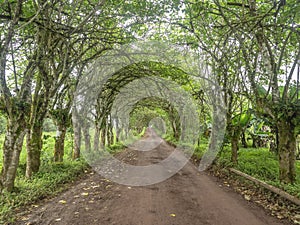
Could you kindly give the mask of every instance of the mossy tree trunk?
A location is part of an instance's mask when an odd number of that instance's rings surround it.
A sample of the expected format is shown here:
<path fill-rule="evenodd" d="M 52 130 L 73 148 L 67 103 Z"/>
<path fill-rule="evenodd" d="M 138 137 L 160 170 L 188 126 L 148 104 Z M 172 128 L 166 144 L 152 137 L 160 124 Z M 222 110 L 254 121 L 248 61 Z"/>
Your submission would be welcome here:
<path fill-rule="evenodd" d="M 26 143 L 27 154 L 26 163 L 26 177 L 29 178 L 35 173 L 38 172 L 41 164 L 41 158 L 42 142 L 43 124 L 43 120 L 39 121 L 36 121 L 32 126 L 32 127 L 27 130 Z"/>
<path fill-rule="evenodd" d="M 72 156 L 73 160 L 80 158 L 81 141 L 82 137 L 81 128 L 80 124 L 75 121 L 73 121 L 74 137 L 74 150 Z"/>
<path fill-rule="evenodd" d="M 9 54 L 9 47 L 13 48 L 12 41 L 22 13 L 22 5 L 23 1 L 19 0 L 10 4 L 2 4 L 4 12 L 7 5 L 8 6 L 11 18 L 8 21 L 4 22 L 1 30 L 0 45 L 0 86 L 1 96 L 0 101 L 1 111 L 7 116 L 7 127 L 3 147 L 3 163 L 0 175 L 0 191 L 3 189 L 8 191 L 12 191 L 15 179 L 25 133 L 26 126 L 27 102 L 30 91 L 32 75 L 32 63 L 28 63 L 27 69 L 23 75 L 22 79 L 23 83 L 19 89 L 17 78 L 14 83 L 15 93 L 14 98 L 10 90 L 11 86 L 7 82 L 7 77 L 6 73 L 7 65 L 7 59 L 13 55 L 8 56 Z M 14 72 L 15 78 L 16 78 L 16 72 Z"/>
<path fill-rule="evenodd" d="M 66 128 L 65 124 L 61 124 L 57 126 L 57 130 L 55 140 L 54 157 L 54 161 L 57 162 L 63 162 L 64 152 L 64 148 L 65 138 L 67 130 L 67 126 Z"/>
<path fill-rule="evenodd" d="M 236 165 L 238 164 L 238 159 L 239 143 L 239 137 L 238 133 L 240 132 L 237 131 L 236 130 L 231 138 L 231 159 L 233 164 Z"/>
<path fill-rule="evenodd" d="M 37 84 L 36 91 L 35 89 L 34 97 L 31 108 L 31 112 L 30 119 L 28 125 L 26 141 L 27 156 L 26 163 L 26 178 L 30 178 L 33 174 L 38 172 L 41 164 L 41 155 L 42 147 L 43 123 L 49 108 L 49 103 L 50 97 L 49 92 L 50 87 L 45 88 L 49 91 L 45 91 L 41 94 L 39 94 L 40 90 L 42 89 L 41 78 L 39 78 Z"/>
<path fill-rule="evenodd" d="M 90 132 L 90 128 L 88 123 L 86 123 L 85 125 L 84 123 L 83 130 L 84 141 L 85 147 L 85 151 L 91 151 L 91 143 Z"/>
<path fill-rule="evenodd" d="M 65 108 L 59 107 L 61 108 L 57 109 L 50 110 L 50 113 L 53 120 L 56 125 L 57 129 L 55 140 L 54 157 L 54 161 L 57 162 L 61 162 L 63 161 L 64 151 L 65 151 L 64 146 L 66 134 L 67 130 L 71 123 L 71 116 L 69 112 L 70 110 L 70 105 L 72 104 L 68 104 Z"/>
<path fill-rule="evenodd" d="M 24 138 L 25 134 L 25 123 L 24 119 L 16 120 L 9 118 L 7 121 L 7 129 L 4 141 L 3 148 L 3 164 L 0 176 L 0 190 L 3 189 L 8 191 L 12 191 L 14 187 L 14 183 L 16 175 L 18 164 L 19 166 L 19 159 L 22 148 Z"/>
<path fill-rule="evenodd" d="M 99 143 L 100 135 L 100 129 L 96 124 L 95 129 L 94 138 L 93 147 L 94 151 L 99 151 L 99 147 L 100 141 Z"/>
<path fill-rule="evenodd" d="M 296 140 L 295 129 L 292 123 L 290 123 L 287 121 L 283 120 L 279 120 L 278 123 L 278 145 L 279 167 L 279 177 L 281 182 L 286 183 L 294 183 L 296 178 L 295 161 L 296 163 Z"/>

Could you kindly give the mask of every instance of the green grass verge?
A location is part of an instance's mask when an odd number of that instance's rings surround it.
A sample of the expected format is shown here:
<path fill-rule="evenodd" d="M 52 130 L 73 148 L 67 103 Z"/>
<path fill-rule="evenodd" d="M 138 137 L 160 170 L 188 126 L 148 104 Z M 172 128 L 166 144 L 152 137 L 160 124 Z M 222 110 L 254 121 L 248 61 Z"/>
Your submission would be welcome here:
<path fill-rule="evenodd" d="M 291 194 L 300 198 L 300 163 L 298 160 L 296 163 L 296 182 L 293 184 L 283 184 L 279 182 L 279 165 L 277 156 L 266 148 L 240 148 L 238 156 L 238 165 L 233 168 L 235 168 L 245 173 L 263 181 L 269 184 L 282 189 Z M 233 167 L 231 161 L 231 155 L 230 146 L 228 146 L 220 153 L 216 163 L 221 167 Z"/>
<path fill-rule="evenodd" d="M 15 190 L 11 193 L 7 192 L 2 193 L 0 197 L 0 224 L 4 224 L 6 222 L 12 222 L 14 218 L 13 210 L 18 207 L 33 203 L 39 200 L 44 198 L 53 196 L 66 188 L 66 184 L 77 179 L 80 174 L 83 174 L 84 170 L 87 168 L 87 164 L 82 160 L 76 161 L 69 161 L 62 163 L 57 163 L 45 164 L 41 167 L 40 171 L 36 174 L 30 179 L 26 179 L 23 174 L 18 176 L 15 182 L 16 186 Z"/>
<path fill-rule="evenodd" d="M 25 149 L 21 152 L 20 162 L 17 173 L 17 177 L 15 183 L 15 189 L 12 193 L 6 192 L 1 193 L 0 200 L 0 224 L 10 223 L 15 219 L 14 210 L 19 207 L 34 203 L 36 201 L 44 198 L 53 196 L 66 188 L 67 184 L 77 179 L 79 175 L 83 173 L 88 167 L 87 163 L 83 160 L 71 160 L 71 148 L 72 144 L 71 135 L 68 134 L 65 144 L 65 155 L 63 163 L 56 163 L 52 162 L 54 145 L 54 132 L 46 132 L 43 139 L 44 141 L 41 162 L 42 160 L 40 171 L 30 179 L 26 179 L 25 175 L 26 155 Z M 2 150 L 0 156 L 0 170 L 2 165 Z M 1 134 L 0 139 L 1 146 L 4 138 Z"/>

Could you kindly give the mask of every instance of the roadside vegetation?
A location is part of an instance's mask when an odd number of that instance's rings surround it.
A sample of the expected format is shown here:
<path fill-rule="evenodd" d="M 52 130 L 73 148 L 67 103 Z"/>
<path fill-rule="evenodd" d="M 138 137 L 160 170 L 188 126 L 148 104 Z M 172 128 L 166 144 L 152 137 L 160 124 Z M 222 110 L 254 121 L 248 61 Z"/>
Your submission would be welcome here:
<path fill-rule="evenodd" d="M 9 219 L 13 208 L 53 195 L 63 188 L 65 183 L 72 181 L 88 167 L 82 158 L 83 150 L 99 156 L 104 146 L 111 154 L 121 151 L 126 144 L 122 140 L 141 136 L 146 127 L 151 126 L 171 143 L 177 144 L 182 137 L 188 138 L 201 130 L 198 143 L 183 143 L 195 149 L 194 158 L 201 159 L 209 144 L 209 137 L 221 133 L 225 135 L 216 163 L 223 167 L 233 167 L 285 190 L 299 197 L 300 121 L 300 0 L 265 1 L 261 0 L 235 1 L 218 0 L 210 1 L 170 0 L 109 0 L 105 1 L 93 0 L 63 1 L 6 0 L 0 2 L 0 191 L 0 223 Z M 181 97 L 188 95 L 191 101 L 184 102 Z M 194 131 L 185 135 L 185 131 L 194 126 Z M 193 106 L 196 114 L 190 113 L 189 106 Z M 103 64 L 110 68 L 98 69 Z M 121 54 L 113 51 L 122 49 Z M 137 43 L 142 43 L 142 51 Z M 105 78 L 102 73 L 110 73 Z M 219 129 L 219 125 L 224 125 L 224 129 Z"/>
<path fill-rule="evenodd" d="M 20 159 L 20 163 L 17 171 L 16 186 L 12 192 L 3 192 L 0 196 L 0 224 L 8 223 L 13 221 L 15 217 L 15 209 L 26 206 L 34 205 L 37 201 L 54 196 L 67 188 L 70 184 L 78 179 L 82 175 L 90 169 L 83 159 L 72 160 L 72 142 L 71 133 L 68 133 L 65 144 L 66 144 L 64 163 L 57 162 L 53 162 L 53 153 L 55 132 L 44 132 L 44 144 L 42 152 L 42 164 L 39 172 L 34 175 L 31 179 L 27 179 L 25 175 L 26 163 L 26 151 L 22 151 Z M 0 143 L 3 144 L 3 133 L 0 137 Z M 1 160 L 0 162 L 0 168 L 2 167 Z M 1 152 L 0 157 L 2 157 Z"/>
<path fill-rule="evenodd" d="M 229 168 L 231 167 L 236 169 L 276 187 L 280 188 L 285 191 L 294 196 L 300 197 L 300 161 L 296 161 L 296 168 L 297 176 L 294 184 L 282 184 L 278 178 L 279 168 L 277 155 L 271 152 L 270 152 L 268 148 L 240 148 L 239 153 L 239 161 L 238 165 L 234 165 L 231 161 L 231 155 L 230 148 L 226 147 L 220 154 L 216 162 L 216 163 L 219 168 Z"/>
<path fill-rule="evenodd" d="M 221 171 L 224 169 L 234 168 L 240 171 L 258 179 L 281 189 L 294 196 L 300 198 L 300 160 L 296 160 L 296 171 L 297 175 L 294 184 L 285 184 L 280 182 L 278 174 L 279 174 L 279 170 L 278 155 L 270 150 L 270 148 L 266 147 L 260 147 L 256 148 L 250 147 L 245 148 L 240 144 L 238 155 L 239 160 L 238 164 L 233 163 L 232 158 L 231 146 L 227 143 L 219 153 L 213 165 L 214 169 Z M 195 162 L 196 167 L 207 150 L 210 139 L 202 137 L 199 145 L 194 145 L 194 152 L 192 158 Z M 175 145 L 178 143 L 171 135 L 166 135 L 165 137 L 168 142 Z"/>

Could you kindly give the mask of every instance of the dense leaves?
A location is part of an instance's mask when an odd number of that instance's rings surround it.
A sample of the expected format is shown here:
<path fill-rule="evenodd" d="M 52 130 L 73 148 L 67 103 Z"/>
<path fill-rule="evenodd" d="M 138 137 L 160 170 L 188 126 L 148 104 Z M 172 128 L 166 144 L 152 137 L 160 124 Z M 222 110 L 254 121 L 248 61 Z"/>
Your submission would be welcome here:
<path fill-rule="evenodd" d="M 210 75 L 222 88 L 222 93 L 227 109 L 227 136 L 232 148 L 232 160 L 237 165 L 239 145 L 242 136 L 243 145 L 247 145 L 246 137 L 254 139 L 258 137 L 258 121 L 264 121 L 264 126 L 269 128 L 279 160 L 281 182 L 294 183 L 296 175 L 295 168 L 296 138 L 299 133 L 300 103 L 299 79 L 300 31 L 299 1 L 265 1 L 261 0 L 233 1 L 216 0 L 212 1 L 105 1 L 92 0 L 68 1 L 6 1 L 1 2 L 0 13 L 0 82 L 1 86 L 0 109 L 7 125 L 3 149 L 3 164 L 0 183 L 1 188 L 12 190 L 23 143 L 26 134 L 27 152 L 26 175 L 30 177 L 39 170 L 41 160 L 43 124 L 46 118 L 51 118 L 54 122 L 57 132 L 54 156 L 54 161 L 63 161 L 64 154 L 64 139 L 68 129 L 74 129 L 74 159 L 80 156 L 81 138 L 83 134 L 86 149 L 91 149 L 92 138 L 94 151 L 101 145 L 96 141 L 101 137 L 102 145 L 113 144 L 118 137 L 111 114 L 112 104 L 122 87 L 139 78 L 155 76 L 174 81 L 193 96 L 198 105 L 199 119 L 203 124 L 205 135 L 209 136 L 212 122 L 212 114 L 207 103 L 209 100 L 199 80 L 177 65 L 166 65 L 160 62 L 147 61 L 127 66 L 116 72 L 105 84 L 102 92 L 98 94 L 95 112 L 88 122 L 80 126 L 80 115 L 71 124 L 71 116 L 74 93 L 80 79 L 87 71 L 88 66 L 107 51 L 120 45 L 138 40 L 159 40 L 177 44 L 190 49 L 201 56 L 202 64 L 208 67 Z M 133 111 L 130 126 L 140 132 L 153 118 L 162 117 L 167 121 L 167 127 L 177 139 L 181 133 L 177 129 L 179 120 L 171 102 L 165 102 L 160 99 L 147 99 L 137 103 Z M 94 138 L 90 133 L 90 128 L 95 128 Z"/>

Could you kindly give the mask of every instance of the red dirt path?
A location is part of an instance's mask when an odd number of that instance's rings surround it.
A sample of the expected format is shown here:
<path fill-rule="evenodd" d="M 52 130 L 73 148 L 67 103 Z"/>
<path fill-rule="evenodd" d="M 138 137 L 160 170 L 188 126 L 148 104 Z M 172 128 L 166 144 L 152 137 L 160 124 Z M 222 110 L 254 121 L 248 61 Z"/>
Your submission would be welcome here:
<path fill-rule="evenodd" d="M 22 217 L 14 224 L 65 225 L 168 225 L 269 225 L 290 224 L 287 220 L 282 221 L 267 214 L 265 210 L 251 202 L 247 201 L 229 188 L 220 185 L 214 177 L 202 172 L 200 173 L 192 163 L 188 163 L 182 170 L 172 177 L 160 183 L 143 187 L 133 187 L 121 185 L 110 181 L 93 172 L 76 184 L 60 195 L 52 199 L 41 202 L 39 206 L 31 210 L 28 215 Z M 173 147 L 164 142 L 153 151 L 143 152 L 127 149 L 118 156 L 121 159 L 134 165 L 141 165 L 151 163 L 155 163 L 159 160 L 163 159 L 173 151 Z M 145 137 L 150 139 L 152 135 Z"/>

